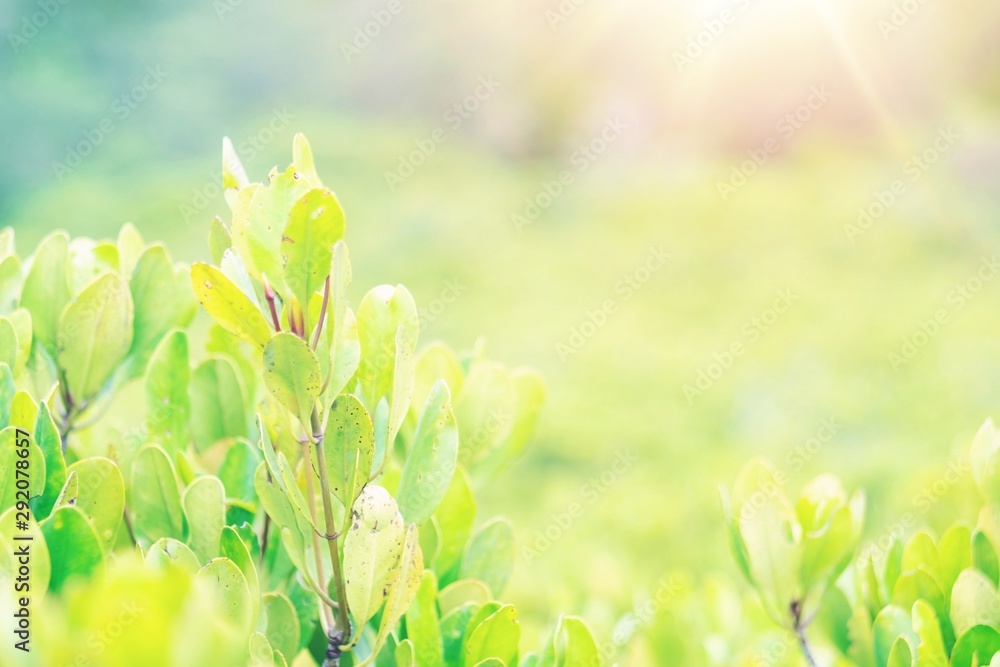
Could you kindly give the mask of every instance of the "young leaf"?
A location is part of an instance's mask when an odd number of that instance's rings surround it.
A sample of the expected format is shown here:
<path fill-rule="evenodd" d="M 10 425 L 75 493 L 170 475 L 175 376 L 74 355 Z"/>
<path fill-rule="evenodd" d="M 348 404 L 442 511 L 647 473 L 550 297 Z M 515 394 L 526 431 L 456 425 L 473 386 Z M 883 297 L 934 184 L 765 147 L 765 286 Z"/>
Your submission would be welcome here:
<path fill-rule="evenodd" d="M 195 263 L 191 268 L 191 281 L 196 296 L 209 315 L 222 327 L 234 335 L 255 345 L 263 350 L 271 336 L 271 329 L 263 315 L 237 286 L 219 270 L 207 264 Z"/>
<path fill-rule="evenodd" d="M 424 569 L 422 553 L 419 546 L 416 526 L 411 524 L 407 530 L 402 554 L 396 575 L 389 587 L 385 608 L 382 614 L 377 636 L 372 651 L 372 656 L 377 655 L 388 637 L 392 633 L 410 605 L 420 587 Z"/>
<path fill-rule="evenodd" d="M 497 658 L 510 665 L 517 665 L 518 649 L 520 637 L 520 626 L 515 608 L 511 605 L 505 605 L 477 626 L 466 643 L 465 665 L 475 665 L 489 658 Z M 593 663 L 565 661 L 564 665 L 588 665 Z"/>
<path fill-rule="evenodd" d="M 208 244 L 213 261 L 217 264 L 221 264 L 224 252 L 232 247 L 231 238 L 228 231 L 220 218 L 217 216 L 212 219 L 210 226 Z"/>
<path fill-rule="evenodd" d="M 357 372 L 367 406 L 372 409 L 385 397 L 389 402 L 387 446 L 391 446 L 410 405 L 413 389 L 414 356 L 419 329 L 418 313 L 410 293 L 401 285 L 394 288 L 388 285 L 382 285 L 369 291 L 362 300 L 357 313 L 357 324 L 362 357 Z"/>
<path fill-rule="evenodd" d="M 321 389 L 322 381 L 318 359 L 305 341 L 288 332 L 283 332 L 275 335 L 265 346 L 263 358 L 263 376 L 265 385 L 273 397 L 287 410 L 298 418 L 307 431 L 312 429 L 310 417 Z"/>
<path fill-rule="evenodd" d="M 512 527 L 508 521 L 502 518 L 495 518 L 482 526 L 473 536 L 467 546 L 461 565 L 460 578 L 479 579 L 488 585 L 494 597 L 500 597 L 510 576 L 515 555 L 515 546 Z"/>
<path fill-rule="evenodd" d="M 51 516 L 40 524 L 41 530 L 48 548 L 51 565 L 49 590 L 58 593 L 68 581 L 76 577 L 86 578 L 94 575 L 103 564 L 104 558 L 100 540 L 84 513 L 79 508 L 72 506 L 64 506 L 56 509 Z"/>
<path fill-rule="evenodd" d="M 60 317 L 57 341 L 58 362 L 65 375 L 69 393 L 78 404 L 88 401 L 99 393 L 128 354 L 133 335 L 133 302 L 128 287 L 116 273 L 104 273 L 88 285 L 65 309 Z"/>
<path fill-rule="evenodd" d="M 406 626 L 409 640 L 412 640 L 415 664 L 422 666 L 439 667 L 443 664 L 443 644 L 440 632 L 436 600 L 437 590 L 437 579 L 430 570 L 424 572 L 416 594 L 406 611 Z"/>
<path fill-rule="evenodd" d="M 294 656 L 298 653 L 300 634 L 300 623 L 294 606 L 286 595 L 276 592 L 271 592 L 263 596 L 263 608 L 265 612 L 267 621 L 265 634 L 270 644 L 284 656 Z"/>
<path fill-rule="evenodd" d="M 410 451 L 404 466 L 397 496 L 401 512 L 405 521 L 409 523 L 422 523 L 432 515 L 446 494 L 454 474 L 457 462 L 459 442 L 457 425 L 452 411 L 450 391 L 444 381 L 440 379 L 432 388 L 416 428 Z"/>
<path fill-rule="evenodd" d="M 345 537 L 343 563 L 348 605 L 353 616 L 356 634 L 360 631 L 381 607 L 388 594 L 388 588 L 397 571 L 405 539 L 403 524 L 395 502 L 386 490 L 371 483 L 364 488 L 352 511 L 352 523 Z"/>
<path fill-rule="evenodd" d="M 18 491 L 27 491 L 29 499 L 40 496 L 44 490 L 45 478 L 45 458 L 38 446 L 31 437 L 22 431 L 19 436 L 17 427 L 9 426 L 0 430 L 0 513 L 16 505 L 18 500 L 23 500 L 23 496 L 19 498 Z M 21 452 L 26 452 L 30 473 L 27 479 L 27 488 L 19 487 L 18 480 L 25 481 L 23 476 L 17 475 L 18 462 L 24 460 Z"/>
<path fill-rule="evenodd" d="M 338 241 L 334 247 L 334 256 L 331 274 L 331 291 L 327 314 L 327 335 L 331 337 L 330 348 L 331 360 L 327 396 L 336 397 L 342 392 L 357 370 L 361 354 L 356 317 L 347 304 L 346 290 L 351 281 L 351 268 L 347 248 L 343 241 Z"/>
<path fill-rule="evenodd" d="M 252 620 L 250 595 L 246 580 L 239 568 L 233 562 L 226 558 L 216 558 L 196 574 L 196 579 L 207 583 L 210 589 L 214 592 L 219 611 L 224 619 L 233 623 L 235 627 L 243 631 L 249 631 Z"/>
<path fill-rule="evenodd" d="M 200 476 L 183 493 L 182 504 L 189 529 L 188 544 L 202 563 L 218 557 L 221 534 L 225 523 L 225 493 L 221 482 L 215 476 Z"/>
<path fill-rule="evenodd" d="M 301 197 L 293 206 L 281 239 L 281 250 L 284 262 L 284 276 L 290 290 L 304 308 L 309 304 L 311 296 L 322 289 L 325 281 L 330 274 L 334 244 L 343 237 L 345 226 L 344 214 L 336 197 L 327 189 L 313 189 Z M 308 333 L 312 329 L 312 323 L 307 318 L 305 329 Z"/>
<path fill-rule="evenodd" d="M 135 310 L 135 333 L 129 353 L 129 377 L 141 376 L 151 355 L 163 337 L 171 328 L 187 326 L 194 314 L 196 306 L 186 269 L 175 266 L 167 250 L 160 244 L 149 247 L 141 256 L 129 283 Z"/>
<path fill-rule="evenodd" d="M 191 430 L 196 449 L 201 452 L 222 439 L 240 437 L 247 433 L 249 418 L 246 408 L 246 392 L 233 362 L 224 357 L 216 356 L 203 361 L 195 370 L 191 379 L 190 391 L 191 403 Z"/>
<path fill-rule="evenodd" d="M 189 365 L 188 338 L 183 331 L 175 329 L 163 339 L 151 358 L 147 371 L 145 385 L 147 421 L 151 435 L 170 453 L 184 450 L 189 442 L 187 433 L 190 405 L 188 389 L 190 376 Z"/>
<path fill-rule="evenodd" d="M 139 451 L 132 465 L 129 504 L 135 537 L 142 546 L 146 547 L 161 538 L 166 537 L 183 540 L 184 519 L 178 482 L 172 463 L 162 448 L 155 445 L 148 445 Z"/>
<path fill-rule="evenodd" d="M 189 574 L 193 575 L 201 568 L 201 564 L 192 550 L 184 543 L 172 538 L 161 538 L 150 547 L 146 553 L 145 560 L 147 566 L 159 568 L 175 567 Z"/>
<path fill-rule="evenodd" d="M 249 550 L 243 540 L 232 526 L 225 526 L 221 532 L 219 540 L 219 555 L 230 560 L 237 565 L 243 574 L 248 586 L 251 604 L 251 614 L 253 618 L 257 617 L 260 604 L 260 585 L 257 572 Z"/>
<path fill-rule="evenodd" d="M 53 357 L 56 351 L 56 339 L 61 313 L 71 297 L 69 285 L 69 238 L 65 232 L 59 231 L 51 234 L 41 241 L 34 255 L 29 273 L 25 279 L 20 301 L 20 305 L 32 313 L 33 335 Z"/>
<path fill-rule="evenodd" d="M 122 522 L 125 505 L 125 494 L 124 481 L 118 466 L 109 459 L 100 457 L 90 457 L 76 462 L 68 468 L 67 473 L 75 473 L 77 477 L 77 492 L 75 504 L 90 520 L 105 552 L 110 552 Z"/>
<path fill-rule="evenodd" d="M 40 496 L 33 501 L 32 510 L 35 517 L 42 519 L 48 516 L 66 479 L 66 468 L 59 431 L 52 417 L 47 403 L 42 402 L 39 407 L 38 416 L 32 433 L 44 458 L 46 471 L 44 488 Z"/>

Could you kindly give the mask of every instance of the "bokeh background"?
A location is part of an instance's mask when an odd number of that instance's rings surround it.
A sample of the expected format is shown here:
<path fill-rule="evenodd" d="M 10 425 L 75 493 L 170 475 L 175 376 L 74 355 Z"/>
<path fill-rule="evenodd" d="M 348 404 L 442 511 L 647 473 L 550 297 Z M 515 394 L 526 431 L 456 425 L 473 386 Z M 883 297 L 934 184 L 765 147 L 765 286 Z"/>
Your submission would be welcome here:
<path fill-rule="evenodd" d="M 422 337 L 471 348 L 481 335 L 492 357 L 542 370 L 550 393 L 533 448 L 499 479 L 483 510 L 510 515 L 522 546 L 508 598 L 521 607 L 532 644 L 558 611 L 584 614 L 605 638 L 617 619 L 672 576 L 698 581 L 712 570 L 733 576 L 717 493 L 751 456 L 767 456 L 790 475 L 793 487 L 826 470 L 870 494 L 869 538 L 878 539 L 906 511 L 933 528 L 951 522 L 954 508 L 972 508 L 967 484 L 941 483 L 949 469 L 969 475 L 962 456 L 977 426 L 1000 407 L 1000 5 L 976 0 L 776 1 L 512 0 L 501 3 L 401 0 L 350 2 L 4 0 L 0 7 L 0 225 L 14 225 L 23 254 L 51 229 L 108 238 L 127 220 L 186 260 L 206 258 L 208 220 L 227 211 L 219 187 L 221 137 L 231 136 L 253 180 L 288 162 L 293 133 L 308 134 L 324 181 L 335 188 L 347 212 L 356 299 L 376 283 L 405 283 L 424 312 Z"/>

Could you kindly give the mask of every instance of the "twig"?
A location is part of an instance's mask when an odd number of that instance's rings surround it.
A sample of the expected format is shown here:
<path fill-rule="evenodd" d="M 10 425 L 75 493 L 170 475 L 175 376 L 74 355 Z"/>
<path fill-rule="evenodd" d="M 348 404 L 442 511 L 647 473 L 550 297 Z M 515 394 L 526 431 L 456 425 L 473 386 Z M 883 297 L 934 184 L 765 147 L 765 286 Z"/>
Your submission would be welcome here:
<path fill-rule="evenodd" d="M 311 344 L 312 349 L 316 349 L 322 332 L 328 306 L 330 291 L 330 277 L 327 275 L 324 286 L 323 298 L 318 321 L 316 325 Z"/>
<path fill-rule="evenodd" d="M 265 298 L 268 304 L 272 320 L 272 323 L 276 332 L 281 332 L 280 320 L 278 316 L 275 304 L 275 293 L 269 282 L 267 281 L 266 276 L 262 276 L 262 280 Z"/>
<path fill-rule="evenodd" d="M 798 640 L 802 653 L 810 667 L 818 667 L 818 664 L 811 651 L 805 631 L 809 621 L 803 621 L 802 616 L 803 609 L 799 600 L 793 600 L 790 607 L 790 611 L 793 619 L 793 628 Z"/>

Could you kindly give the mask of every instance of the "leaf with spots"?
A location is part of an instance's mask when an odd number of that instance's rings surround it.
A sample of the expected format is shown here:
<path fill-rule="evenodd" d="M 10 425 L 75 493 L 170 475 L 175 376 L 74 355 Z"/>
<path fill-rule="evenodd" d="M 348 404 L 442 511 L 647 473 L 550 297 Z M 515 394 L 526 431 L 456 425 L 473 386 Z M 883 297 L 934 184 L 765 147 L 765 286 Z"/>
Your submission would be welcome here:
<path fill-rule="evenodd" d="M 222 618 L 236 626 L 240 631 L 249 631 L 252 622 L 250 594 L 246 580 L 238 566 L 227 558 L 216 558 L 197 573 L 195 580 L 205 583 L 214 594 L 216 609 Z"/>
<path fill-rule="evenodd" d="M 203 307 L 217 324 L 234 335 L 262 349 L 264 348 L 271 336 L 271 328 L 261 312 L 240 289 L 224 274 L 218 269 L 203 263 L 195 263 L 191 268 L 191 282 L 196 296 Z"/>
<path fill-rule="evenodd" d="M 330 274 L 334 244 L 343 237 L 345 226 L 344 213 L 335 195 L 327 189 L 312 189 L 301 197 L 293 206 L 281 240 L 281 249 L 284 265 L 284 276 L 291 293 L 303 307 L 307 319 L 309 317 L 308 305 L 313 294 L 321 290 Z M 310 332 L 314 323 L 306 320 L 305 331 Z"/>
<path fill-rule="evenodd" d="M 183 493 L 182 504 L 189 531 L 188 544 L 201 561 L 205 562 L 219 555 L 221 534 L 225 525 L 225 492 L 222 484 L 216 476 L 198 476 Z"/>
<path fill-rule="evenodd" d="M 118 466 L 111 460 L 101 457 L 91 457 L 76 462 L 67 469 L 68 474 L 77 474 L 77 487 L 75 504 L 90 520 L 106 554 L 113 548 L 120 527 L 122 523 L 125 506 L 125 492 L 124 481 Z"/>
<path fill-rule="evenodd" d="M 332 405 L 325 429 L 324 442 L 325 464 L 331 491 L 344 507 L 351 507 L 369 478 L 374 454 L 374 435 L 372 422 L 366 409 L 354 395 L 345 394 L 338 397 Z"/>
<path fill-rule="evenodd" d="M 388 589 L 396 574 L 405 541 L 403 522 L 394 500 L 384 488 L 370 483 L 365 487 L 353 508 L 351 525 L 345 537 L 343 561 L 348 607 L 353 617 L 355 630 L 359 632 L 375 614 L 388 596 Z"/>
<path fill-rule="evenodd" d="M 59 592 L 66 583 L 76 577 L 83 578 L 92 577 L 104 564 L 104 555 L 100 540 L 86 516 L 80 509 L 74 506 L 64 506 L 55 510 L 52 515 L 40 524 L 41 530 L 49 550 L 51 569 L 49 591 Z"/>

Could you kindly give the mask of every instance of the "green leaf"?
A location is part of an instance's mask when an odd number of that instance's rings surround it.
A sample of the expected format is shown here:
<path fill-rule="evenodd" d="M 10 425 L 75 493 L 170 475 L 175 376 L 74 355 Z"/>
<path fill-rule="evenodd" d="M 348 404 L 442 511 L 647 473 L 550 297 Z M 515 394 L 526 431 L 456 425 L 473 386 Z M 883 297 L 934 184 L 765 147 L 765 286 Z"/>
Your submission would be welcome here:
<path fill-rule="evenodd" d="M 271 592 L 263 596 L 263 607 L 267 618 L 266 635 L 270 643 L 285 656 L 293 657 L 298 653 L 300 633 L 300 625 L 294 606 L 286 595 L 276 592 Z"/>
<path fill-rule="evenodd" d="M 520 626 L 515 608 L 511 605 L 505 605 L 477 626 L 472 633 L 466 645 L 465 665 L 474 665 L 489 658 L 497 658 L 508 664 L 516 665 L 517 661 L 520 636 Z M 572 662 L 567 659 L 564 665 L 590 665 L 585 662 Z M 573 655 L 580 657 L 585 653 L 581 651 Z"/>
<path fill-rule="evenodd" d="M 938 545 L 938 551 L 940 563 L 943 589 L 946 596 L 950 596 L 953 585 L 961 571 L 972 565 L 972 555 L 971 550 L 972 538 L 970 530 L 966 527 L 957 525 L 948 529 L 942 537 Z"/>
<path fill-rule="evenodd" d="M 890 605 L 881 610 L 875 619 L 873 628 L 876 665 L 880 666 L 885 665 L 889 662 L 891 652 L 896 649 L 897 638 L 905 637 L 911 640 L 914 645 L 918 643 L 919 639 L 912 629 L 912 622 L 910 614 L 898 606 Z M 910 667 L 910 663 L 906 662 L 907 667 Z"/>
<path fill-rule="evenodd" d="M 327 314 L 326 335 L 331 339 L 329 345 L 331 358 L 327 396 L 336 397 L 341 393 L 356 373 L 360 360 L 361 352 L 356 318 L 352 310 L 348 307 L 346 292 L 351 280 L 351 268 L 347 248 L 343 241 L 338 241 L 334 247 L 334 257 L 331 276 L 331 291 Z"/>
<path fill-rule="evenodd" d="M 986 661 L 1000 652 L 1000 633 L 988 626 L 978 625 L 972 627 L 959 637 L 952 651 L 950 667 L 979 667 L 987 664 Z"/>
<path fill-rule="evenodd" d="M 500 448 L 513 427 L 512 417 L 518 402 L 517 387 L 509 371 L 499 364 L 487 361 L 479 361 L 474 363 L 464 381 L 461 394 L 456 396 L 455 412 L 462 435 L 460 460 L 467 468 L 478 463 Z"/>
<path fill-rule="evenodd" d="M 38 411 L 38 406 L 30 394 L 24 391 L 17 391 L 14 396 L 11 404 L 10 425 L 20 428 L 27 432 L 31 432 L 37 419 Z"/>
<path fill-rule="evenodd" d="M 293 138 L 293 164 L 297 174 L 311 184 L 317 186 L 321 184 L 319 177 L 316 171 L 313 155 L 310 145 L 304 134 L 300 133 L 296 133 Z"/>
<path fill-rule="evenodd" d="M 345 537 L 343 563 L 348 605 L 353 616 L 356 632 L 360 631 L 379 609 L 388 595 L 388 587 L 395 577 L 405 540 L 403 523 L 395 502 L 386 490 L 376 485 L 371 484 L 365 487 L 354 506 L 352 514 L 352 524 Z"/>
<path fill-rule="evenodd" d="M 48 547 L 51 564 L 51 574 L 49 589 L 54 592 L 59 592 L 68 581 L 75 577 L 87 578 L 92 576 L 102 567 L 104 558 L 100 540 L 84 513 L 79 508 L 72 506 L 64 506 L 56 509 L 51 516 L 39 525 Z"/>
<path fill-rule="evenodd" d="M 972 534 L 971 558 L 974 567 L 985 574 L 992 581 L 994 585 L 1000 585 L 1000 566 L 995 549 L 986 534 L 977 529 Z"/>
<path fill-rule="evenodd" d="M 259 280 L 265 277 L 280 296 L 286 297 L 290 291 L 284 280 L 281 251 L 282 234 L 288 222 L 293 205 L 313 187 L 306 179 L 297 177 L 294 167 L 290 166 L 283 172 L 273 174 L 268 185 L 263 187 L 252 184 L 240 190 L 234 206 L 234 214 L 230 231 L 233 244 L 243 259 L 251 275 Z"/>
<path fill-rule="evenodd" d="M 367 411 L 358 399 L 352 395 L 345 394 L 338 397 L 332 405 L 325 429 L 324 442 L 325 464 L 331 491 L 344 507 L 351 507 L 369 478 L 374 454 L 374 436 L 372 423 Z"/>
<path fill-rule="evenodd" d="M 956 580 L 951 596 L 951 617 L 956 635 L 960 636 L 976 625 L 988 625 L 1000 628 L 1000 595 L 990 579 L 979 571 L 971 568 L 963 571 Z"/>
<path fill-rule="evenodd" d="M 471 603 L 481 606 L 492 599 L 492 594 L 488 586 L 481 581 L 473 579 L 461 579 L 450 584 L 440 590 L 438 594 L 438 602 L 442 613 L 446 614 L 453 609 Z"/>
<path fill-rule="evenodd" d="M 458 429 L 452 409 L 449 389 L 443 380 L 439 380 L 430 392 L 414 434 L 410 451 L 404 466 L 397 496 L 403 518 L 407 523 L 421 523 L 430 518 L 446 494 L 456 469 L 459 445 Z"/>
<path fill-rule="evenodd" d="M 191 379 L 190 391 L 191 403 L 191 428 L 196 450 L 203 451 L 220 440 L 244 436 L 248 429 L 249 417 L 246 407 L 246 393 L 235 365 L 228 358 L 217 356 L 203 361 L 195 370 Z"/>
<path fill-rule="evenodd" d="M 51 560 L 46 542 L 40 526 L 33 517 L 29 517 L 28 526 L 26 530 L 18 526 L 23 520 L 23 515 L 19 517 L 17 508 L 11 508 L 0 516 L 0 578 L 12 583 L 10 589 L 16 592 L 14 584 L 16 577 L 23 575 L 19 572 L 19 560 L 15 555 L 15 551 L 23 542 L 14 538 L 30 537 L 30 564 L 28 576 L 28 592 L 32 592 L 36 599 L 40 598 L 49 587 L 51 576 Z M 9 570 L 4 570 L 5 555 L 9 560 Z M 10 575 L 5 579 L 4 574 Z"/>
<path fill-rule="evenodd" d="M 11 417 L 11 405 L 14 397 L 17 391 L 12 373 L 12 369 L 6 364 L 0 364 L 0 428 L 5 428 L 10 425 Z"/>
<path fill-rule="evenodd" d="M 440 630 L 443 646 L 443 657 L 445 665 L 462 665 L 462 649 L 466 642 L 466 632 L 469 624 L 480 608 L 480 604 L 468 603 L 447 611 L 442 610 L 443 615 L 440 624 Z"/>
<path fill-rule="evenodd" d="M 406 639 L 399 643 L 395 652 L 395 659 L 397 667 L 416 667 L 415 652 L 414 646 L 412 640 Z"/>
<path fill-rule="evenodd" d="M 154 543 L 146 552 L 145 559 L 147 566 L 156 568 L 175 567 L 189 574 L 194 574 L 201 568 L 201 564 L 194 552 L 187 545 L 180 541 L 172 538 L 162 538 Z"/>
<path fill-rule="evenodd" d="M 443 644 L 439 627 L 439 621 L 436 602 L 437 582 L 433 572 L 428 570 L 423 573 L 417 592 L 405 613 L 408 639 L 412 640 L 415 663 L 421 667 L 440 667 L 443 663 Z"/>
<path fill-rule="evenodd" d="M 20 301 L 20 305 L 32 313 L 33 335 L 53 357 L 56 351 L 56 338 L 59 327 L 60 317 L 71 296 L 69 285 L 69 238 L 65 232 L 59 231 L 51 234 L 41 241 L 34 255 L 29 272 L 25 279 Z"/>
<path fill-rule="evenodd" d="M 133 273 L 146 244 L 139 230 L 131 223 L 126 223 L 121 227 L 116 242 L 119 260 L 119 271 L 125 279 L 129 279 Z"/>
<path fill-rule="evenodd" d="M 22 263 L 19 257 L 14 254 L 0 260 L 0 312 L 9 312 L 16 309 L 21 298 L 25 277 L 22 270 Z"/>
<path fill-rule="evenodd" d="M 387 442 L 391 445 L 408 410 L 412 396 L 415 361 L 414 357 L 419 329 L 418 313 L 411 295 L 403 286 L 382 285 L 367 292 L 358 307 L 357 323 L 361 352 L 361 357 L 357 373 L 366 403 L 371 411 L 384 397 L 389 403 Z"/>
<path fill-rule="evenodd" d="M 204 263 L 195 263 L 191 268 L 191 281 L 197 299 L 217 324 L 234 335 L 254 345 L 263 350 L 271 336 L 271 329 L 260 310 L 253 305 L 249 299 L 232 281 L 216 268 Z"/>
<path fill-rule="evenodd" d="M 319 362 L 316 356 L 305 341 L 288 332 L 283 332 L 275 335 L 265 346 L 263 358 L 263 377 L 265 385 L 273 397 L 287 410 L 298 418 L 305 429 L 311 429 L 311 414 L 321 390 L 322 381 Z"/>
<path fill-rule="evenodd" d="M 75 504 L 90 520 L 105 552 L 109 553 L 115 543 L 118 531 L 122 523 L 125 506 L 125 490 L 124 481 L 118 466 L 110 459 L 99 457 L 93 457 L 78 461 L 68 468 L 67 474 L 75 473 L 77 477 L 77 492 Z"/>
<path fill-rule="evenodd" d="M 252 617 L 257 618 L 260 602 L 260 584 L 258 575 L 248 547 L 235 529 L 230 526 L 225 526 L 221 531 L 219 539 L 219 555 L 230 560 L 235 563 L 243 574 L 248 586 L 248 591 L 250 596 Z"/>
<path fill-rule="evenodd" d="M 377 655 L 388 637 L 393 632 L 420 588 L 424 567 L 422 554 L 419 546 L 416 525 L 410 525 L 407 530 L 402 555 L 394 578 L 389 586 L 386 602 L 371 655 Z"/>
<path fill-rule="evenodd" d="M 167 250 L 160 244 L 149 247 L 141 256 L 131 277 L 129 285 L 135 309 L 134 336 L 129 354 L 129 375 L 134 378 L 142 373 L 152 353 L 169 330 L 176 327 L 185 327 L 191 320 L 197 308 L 186 268 L 175 266 Z"/>
<path fill-rule="evenodd" d="M 245 441 L 237 440 L 228 447 L 217 475 L 225 488 L 227 500 L 237 500 L 250 504 L 256 504 L 257 498 L 254 489 L 254 474 L 261 461 L 260 453 L 255 448 Z"/>
<path fill-rule="evenodd" d="M 492 451 L 477 465 L 477 475 L 491 475 L 521 455 L 532 435 L 546 397 L 545 385 L 540 375 L 532 370 L 518 369 L 511 372 L 510 377 L 515 392 L 514 407 L 509 419 L 509 427 L 503 428 L 499 412 L 495 413 L 495 417 L 492 422 L 487 422 L 487 426 L 494 423 L 501 426 L 497 429 L 504 434 Z"/>
<path fill-rule="evenodd" d="M 223 256 L 226 250 L 230 249 L 232 245 L 231 236 L 220 218 L 217 216 L 212 219 L 210 225 L 208 243 L 210 252 L 214 262 L 217 264 L 221 264 Z"/>
<path fill-rule="evenodd" d="M 87 286 L 64 310 L 60 319 L 57 345 L 59 366 L 64 372 L 69 392 L 78 404 L 88 401 L 100 392 L 127 355 L 132 342 L 133 330 L 133 306 L 131 294 L 120 276 L 114 273 L 107 273 L 100 276 Z"/>
<path fill-rule="evenodd" d="M 42 402 L 39 407 L 39 412 L 33 432 L 34 437 L 44 458 L 46 474 L 45 479 L 45 485 L 40 497 L 36 499 L 32 507 L 33 514 L 40 519 L 48 516 L 66 479 L 66 467 L 60 435 L 46 403 Z"/>
<path fill-rule="evenodd" d="M 182 505 L 189 529 L 188 544 L 202 563 L 218 557 L 221 534 L 225 523 L 225 490 L 217 477 L 207 475 L 196 478 L 183 494 Z"/>
<path fill-rule="evenodd" d="M 494 597 L 500 597 L 510 577 L 515 555 L 515 546 L 512 526 L 505 518 L 495 518 L 480 527 L 468 544 L 460 567 L 460 579 L 479 579 L 488 585 Z"/>
<path fill-rule="evenodd" d="M 914 632 L 921 638 L 916 650 L 918 667 L 932 667 L 936 665 L 947 665 L 948 660 L 938 618 L 933 608 L 926 601 L 920 600 L 913 605 L 912 614 Z"/>
<path fill-rule="evenodd" d="M 10 426 L 0 430 L 0 512 L 4 512 L 8 509 L 15 506 L 18 500 L 18 482 L 28 481 L 27 491 L 29 498 L 40 496 L 44 489 L 46 474 L 44 455 L 29 434 L 21 431 L 19 435 L 17 427 Z"/>
<path fill-rule="evenodd" d="M 32 334 L 32 317 L 30 312 L 23 308 L 18 308 L 6 315 L 6 319 L 10 321 L 14 328 L 18 339 L 18 351 L 14 369 L 19 372 L 26 366 L 31 356 L 33 339 Z"/>
<path fill-rule="evenodd" d="M 155 445 L 148 445 L 139 451 L 132 465 L 129 501 L 129 506 L 136 539 L 145 548 L 161 538 L 166 537 L 182 540 L 184 536 L 184 519 L 178 482 L 172 463 L 163 449 Z"/>
<path fill-rule="evenodd" d="M 886 667 L 912 667 L 914 658 L 913 654 L 913 650 L 909 640 L 905 637 L 899 637 L 893 644 L 887 658 Z"/>
<path fill-rule="evenodd" d="M 19 344 L 16 331 L 12 323 L 6 318 L 0 316 L 0 362 L 14 369 L 18 358 Z"/>
<path fill-rule="evenodd" d="M 145 385 L 147 422 L 150 434 L 170 453 L 185 450 L 188 443 L 188 423 L 190 408 L 188 389 L 190 378 L 188 342 L 187 335 L 181 330 L 175 329 L 164 338 L 154 352 L 146 373 Z"/>
<path fill-rule="evenodd" d="M 334 244 L 344 236 L 345 217 L 338 201 L 331 191 L 323 189 L 313 189 L 304 194 L 293 206 L 281 239 L 281 248 L 284 264 L 284 276 L 290 290 L 304 308 L 309 304 L 311 296 L 322 289 L 325 281 L 330 274 Z M 305 330 L 312 331 L 312 323 L 307 320 Z M 306 317 L 310 316 L 306 308 Z"/>
<path fill-rule="evenodd" d="M 196 580 L 206 583 L 210 589 L 214 592 L 219 611 L 224 619 L 231 622 L 238 628 L 244 631 L 248 631 L 252 622 L 251 603 L 248 586 L 244 576 L 236 564 L 226 558 L 216 558 L 197 573 Z"/>

